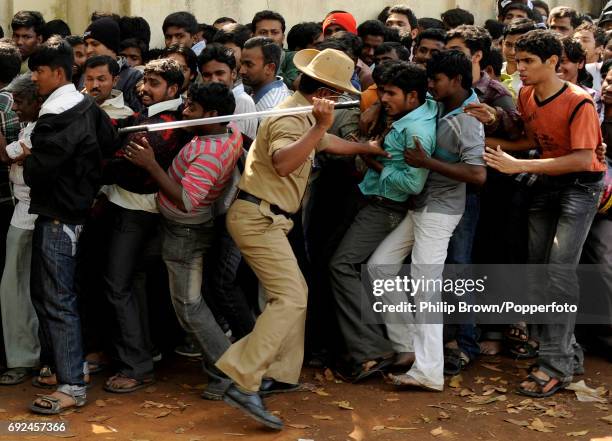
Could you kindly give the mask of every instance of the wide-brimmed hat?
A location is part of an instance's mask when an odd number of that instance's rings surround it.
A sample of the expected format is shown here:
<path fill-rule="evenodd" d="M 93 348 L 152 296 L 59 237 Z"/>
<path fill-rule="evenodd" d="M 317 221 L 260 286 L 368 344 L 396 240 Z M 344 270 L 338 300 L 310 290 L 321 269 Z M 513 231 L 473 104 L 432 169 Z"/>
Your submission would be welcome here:
<path fill-rule="evenodd" d="M 325 49 L 321 51 L 314 49 L 304 49 L 297 52 L 294 57 L 293 62 L 297 69 L 309 76 L 325 84 L 340 90 L 356 94 L 361 94 L 351 83 L 351 79 L 353 75 L 355 66 L 353 61 L 344 53 L 335 49 Z"/>

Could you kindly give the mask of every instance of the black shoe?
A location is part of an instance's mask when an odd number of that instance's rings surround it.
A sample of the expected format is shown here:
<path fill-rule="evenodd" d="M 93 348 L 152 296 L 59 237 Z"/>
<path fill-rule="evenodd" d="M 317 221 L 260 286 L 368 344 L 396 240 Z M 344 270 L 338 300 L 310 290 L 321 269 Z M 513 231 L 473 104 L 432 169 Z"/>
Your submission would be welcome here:
<path fill-rule="evenodd" d="M 292 392 L 296 391 L 300 389 L 300 384 L 295 384 L 280 382 L 270 378 L 263 378 L 259 391 L 259 395 L 264 396 L 279 393 L 283 393 Z"/>
<path fill-rule="evenodd" d="M 247 393 L 240 391 L 233 383 L 224 394 L 223 399 L 226 403 L 244 412 L 249 416 L 264 425 L 275 430 L 282 430 L 283 426 L 282 420 L 268 412 L 265 408 L 261 397 L 256 393 Z"/>

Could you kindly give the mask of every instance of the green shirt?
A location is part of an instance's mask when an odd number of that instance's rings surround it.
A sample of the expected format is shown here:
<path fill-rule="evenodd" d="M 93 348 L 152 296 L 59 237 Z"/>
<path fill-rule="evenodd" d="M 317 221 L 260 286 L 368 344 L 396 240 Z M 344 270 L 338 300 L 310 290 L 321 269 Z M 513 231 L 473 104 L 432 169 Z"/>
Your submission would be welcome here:
<path fill-rule="evenodd" d="M 390 132 L 384 138 L 383 147 L 386 152 L 390 153 L 391 158 L 378 158 L 384 167 L 381 173 L 369 168 L 364 178 L 359 186 L 361 191 L 365 195 L 381 196 L 399 202 L 405 202 L 409 196 L 420 193 L 423 188 L 428 175 L 428 170 L 424 168 L 417 168 L 410 166 L 404 161 L 403 152 L 405 148 L 414 148 L 413 135 L 418 138 L 424 150 L 431 155 L 436 145 L 436 133 L 437 103 L 428 98 L 423 104 L 392 124 Z"/>
<path fill-rule="evenodd" d="M 294 51 L 284 51 L 279 70 L 278 75 L 282 77 L 284 82 L 290 90 L 294 90 L 293 86 L 294 80 L 298 77 L 300 72 L 295 66 L 293 62 L 293 59 L 296 52 Z"/>

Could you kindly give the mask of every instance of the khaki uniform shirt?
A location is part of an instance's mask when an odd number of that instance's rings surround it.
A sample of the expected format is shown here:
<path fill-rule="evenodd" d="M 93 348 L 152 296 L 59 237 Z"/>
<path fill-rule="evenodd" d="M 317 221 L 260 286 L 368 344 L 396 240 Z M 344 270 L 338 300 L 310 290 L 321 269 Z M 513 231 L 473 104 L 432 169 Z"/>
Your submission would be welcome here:
<path fill-rule="evenodd" d="M 257 136 L 250 149 L 248 154 L 244 172 L 238 186 L 242 190 L 279 207 L 286 212 L 294 213 L 299 209 L 308 181 L 315 153 L 313 149 L 305 162 L 287 177 L 282 177 L 278 175 L 273 165 L 272 156 L 274 152 L 298 140 L 316 123 L 313 114 L 307 114 L 293 115 L 267 118 L 261 123 Z M 311 105 L 301 93 L 297 92 L 280 104 L 277 108 L 285 108 Z M 329 143 L 327 133 L 317 146 L 317 150 L 323 150 Z"/>

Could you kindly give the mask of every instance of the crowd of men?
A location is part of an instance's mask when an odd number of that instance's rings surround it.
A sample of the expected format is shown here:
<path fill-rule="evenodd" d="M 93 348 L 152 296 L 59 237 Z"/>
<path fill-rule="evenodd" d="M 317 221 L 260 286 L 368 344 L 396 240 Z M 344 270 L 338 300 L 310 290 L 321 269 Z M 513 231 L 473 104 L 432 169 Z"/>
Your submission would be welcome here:
<path fill-rule="evenodd" d="M 539 398 L 554 394 L 583 372 L 583 346 L 609 340 L 610 327 L 590 328 L 586 339 L 571 318 L 560 324 L 488 326 L 470 320 L 458 326 L 445 325 L 421 312 L 405 313 L 404 322 L 362 306 L 368 295 L 363 278 L 392 278 L 410 261 L 410 277 L 441 280 L 445 263 L 558 264 L 564 269 L 582 263 L 605 264 L 600 274 L 608 297 L 612 291 L 612 231 L 605 189 L 612 108 L 612 1 L 595 18 L 562 5 L 551 9 L 544 1 L 498 0 L 498 17 L 478 27 L 471 12 L 456 7 L 434 17 L 417 17 L 409 7 L 399 4 L 358 25 L 350 11 L 331 11 L 318 22 L 302 22 L 286 30 L 285 19 L 275 11 L 259 11 L 247 25 L 225 16 L 205 25 L 189 12 L 173 12 L 162 23 L 165 48 L 150 48 L 150 24 L 145 19 L 95 11 L 84 33 L 73 33 L 62 19 L 46 20 L 38 11 L 20 11 L 12 18 L 9 35 L 0 41 L 0 196 L 3 276 L 0 286 L 0 304 L 6 368 L 0 374 L 0 385 L 11 386 L 32 379 L 32 385 L 52 391 L 31 401 L 31 411 L 50 415 L 85 405 L 90 375 L 108 371 L 105 391 L 129 394 L 155 382 L 155 363 L 170 352 L 201 359 L 208 382 L 202 398 L 225 401 L 272 429 L 282 429 L 283 421 L 266 410 L 261 397 L 298 390 L 302 365 L 329 366 L 348 381 L 358 382 L 381 372 L 397 387 L 442 391 L 446 375 L 458 374 L 482 354 L 508 352 L 515 358 L 537 358 L 537 365 L 517 387 L 517 393 Z M 248 118 L 142 132 L 122 128 L 310 105 L 312 113 Z M 551 266 L 544 288 L 550 296 L 575 295 L 580 290 L 576 273 Z M 416 292 L 414 298 L 435 302 L 441 292 Z M 359 100 L 360 107 L 333 109 L 337 101 Z"/>

